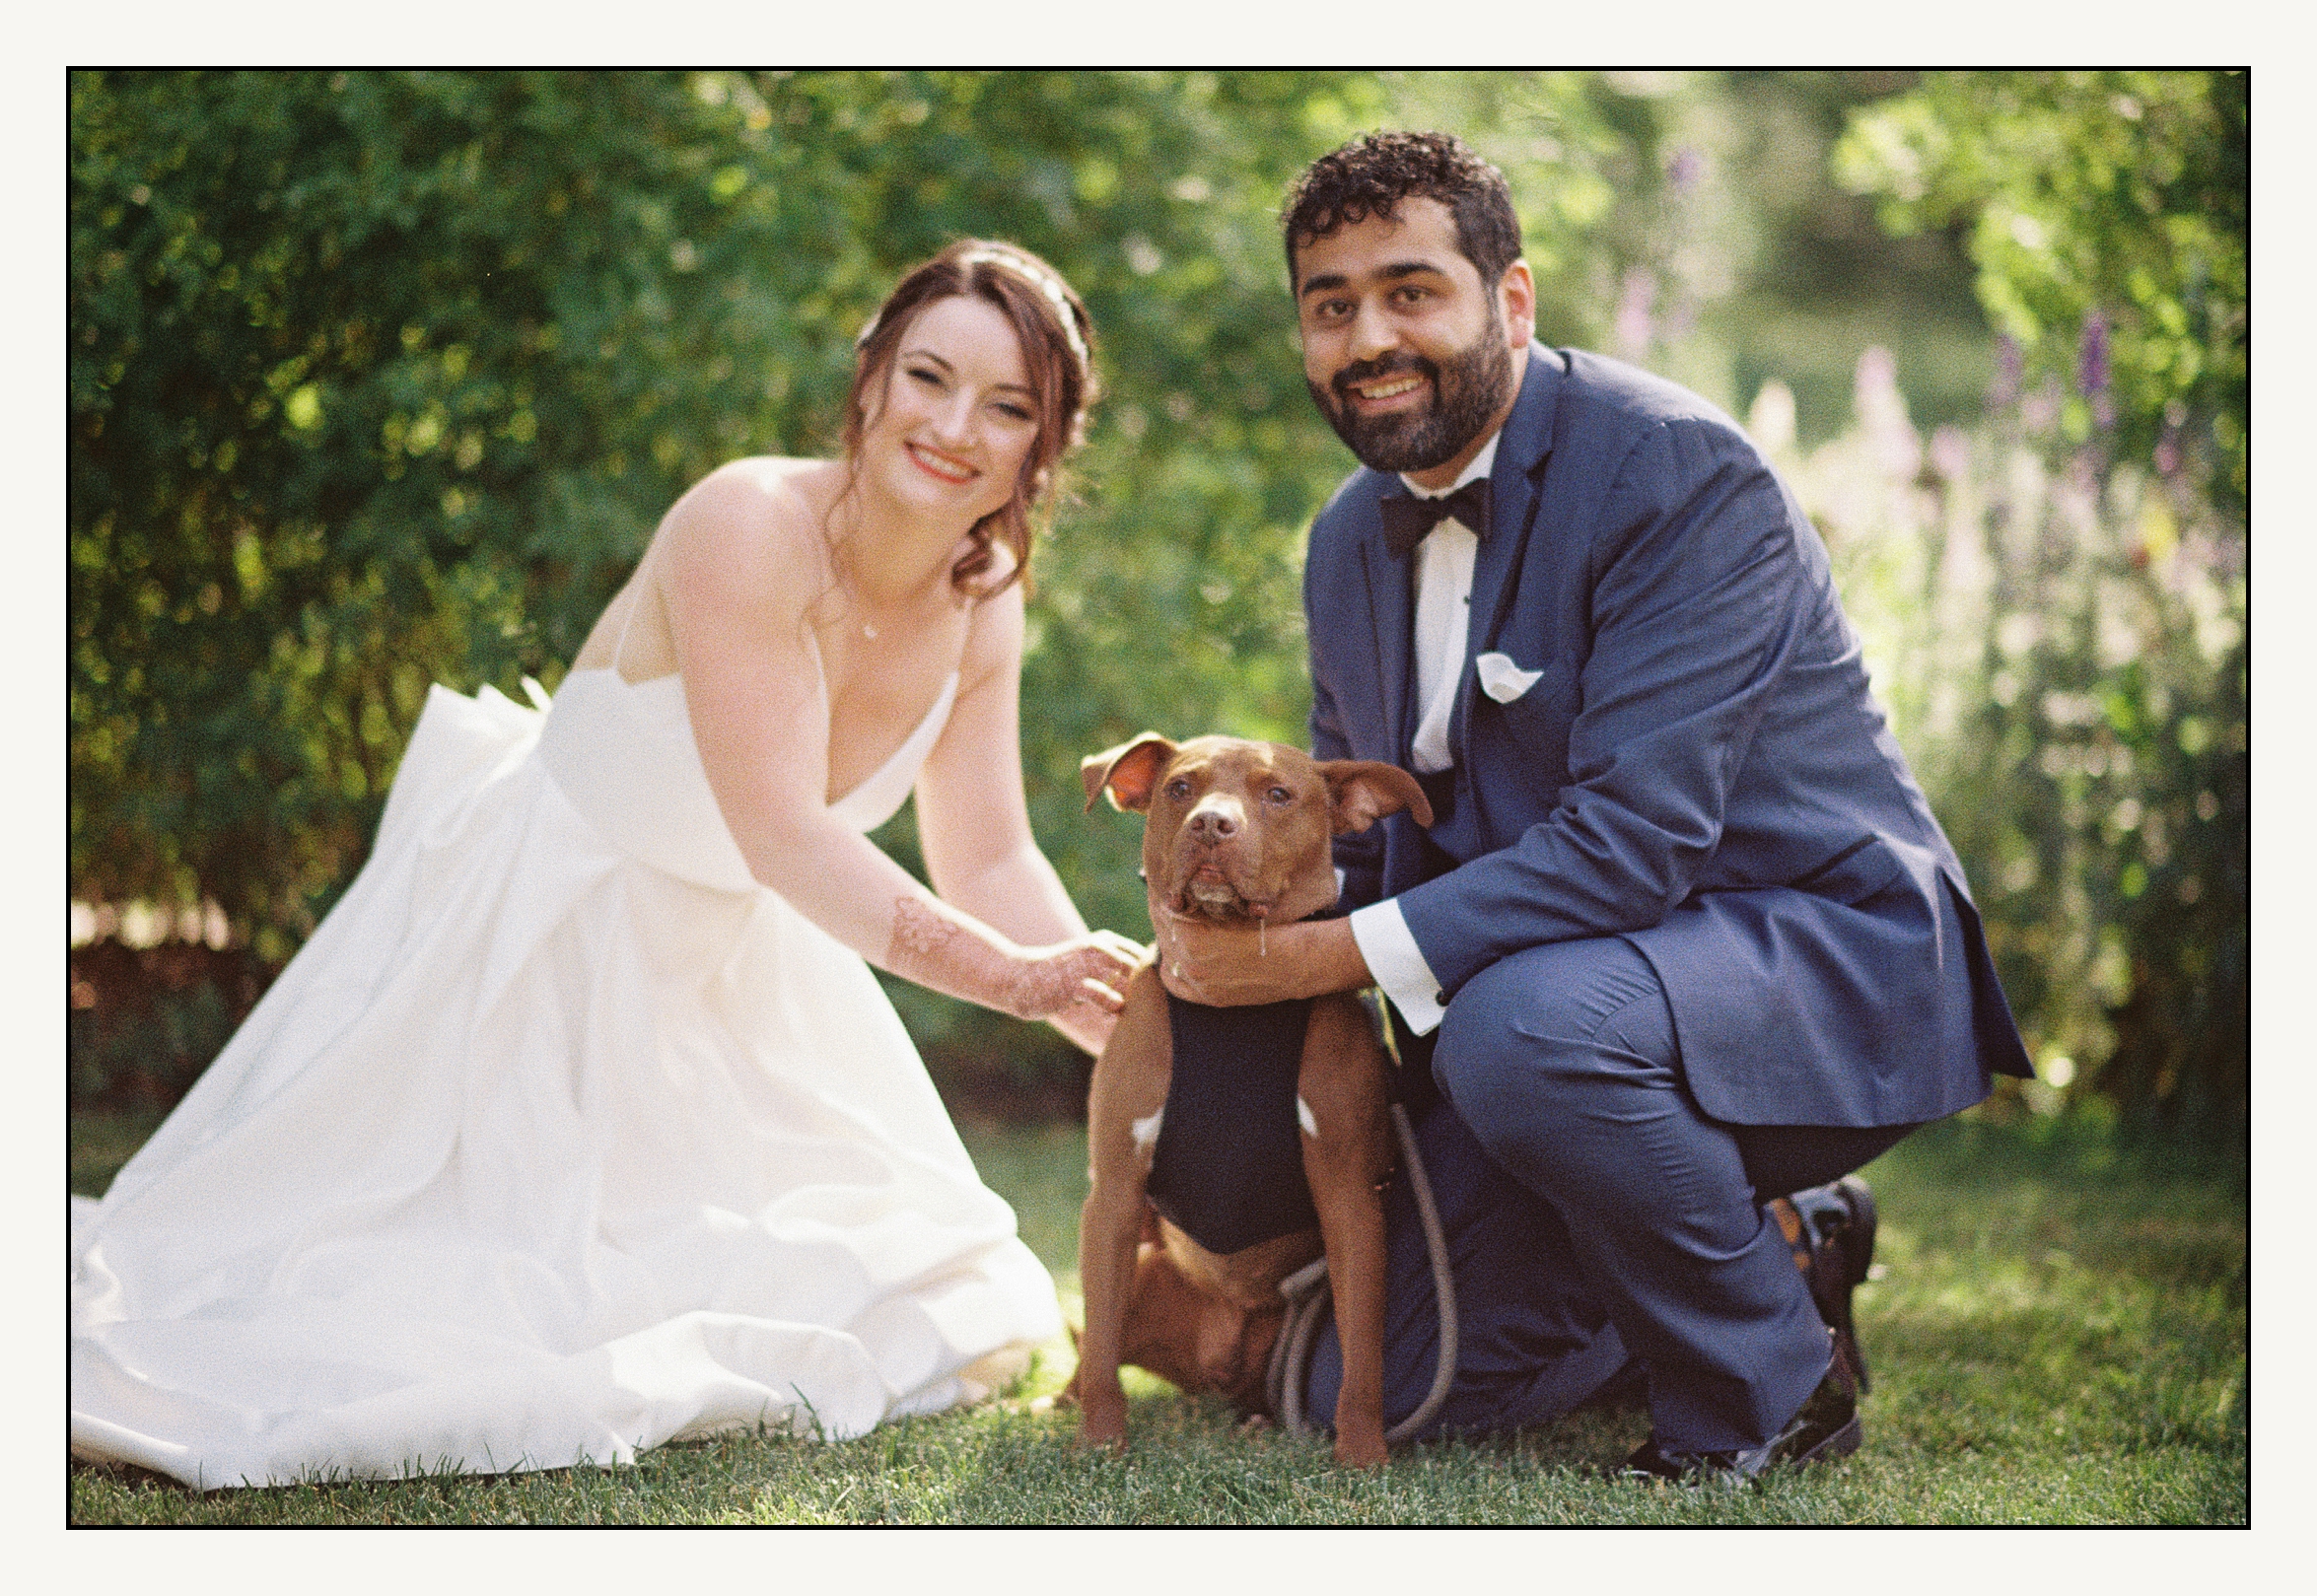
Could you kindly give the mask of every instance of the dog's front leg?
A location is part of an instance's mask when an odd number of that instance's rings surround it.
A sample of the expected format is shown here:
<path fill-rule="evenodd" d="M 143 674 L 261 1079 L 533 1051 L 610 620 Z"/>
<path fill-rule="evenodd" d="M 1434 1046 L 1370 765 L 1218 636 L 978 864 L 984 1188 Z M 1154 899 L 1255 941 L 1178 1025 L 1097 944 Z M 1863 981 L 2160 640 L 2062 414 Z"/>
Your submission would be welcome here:
<path fill-rule="evenodd" d="M 1092 1071 L 1088 1103 L 1089 1191 L 1082 1211 L 1080 1260 L 1086 1321 L 1073 1382 L 1081 1409 L 1080 1444 L 1123 1447 L 1126 1437 L 1126 1404 L 1119 1372 L 1136 1273 L 1137 1249 L 1144 1232 L 1145 1195 L 1158 1115 L 1162 1111 L 1171 1072 L 1171 1038 L 1163 993 L 1154 966 L 1146 966 L 1130 981 L 1119 1022 Z"/>
<path fill-rule="evenodd" d="M 1380 1186 L 1389 1172 L 1391 1158 L 1384 1059 L 1364 1011 L 1349 994 L 1314 1002 L 1299 1075 L 1299 1112 L 1302 1116 L 1304 1167 L 1323 1236 L 1344 1370 L 1335 1415 L 1337 1462 L 1378 1467 L 1387 1461 L 1382 1413 L 1382 1361 L 1386 1242 Z"/>

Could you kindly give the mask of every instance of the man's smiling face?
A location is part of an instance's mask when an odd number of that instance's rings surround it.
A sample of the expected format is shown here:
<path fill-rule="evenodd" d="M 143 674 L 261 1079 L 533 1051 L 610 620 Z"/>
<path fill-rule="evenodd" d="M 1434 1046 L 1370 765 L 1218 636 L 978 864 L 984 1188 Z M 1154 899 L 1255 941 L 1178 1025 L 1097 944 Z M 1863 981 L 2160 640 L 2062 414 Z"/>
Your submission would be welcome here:
<path fill-rule="evenodd" d="M 1356 455 L 1372 469 L 1404 472 L 1427 487 L 1446 487 L 1510 411 L 1534 323 L 1533 288 L 1525 262 L 1514 262 L 1498 285 L 1484 285 L 1475 264 L 1459 250 L 1453 215 L 1439 200 L 1411 195 L 1389 220 L 1369 217 L 1298 248 L 1296 292 L 1307 382 L 1317 405 Z"/>

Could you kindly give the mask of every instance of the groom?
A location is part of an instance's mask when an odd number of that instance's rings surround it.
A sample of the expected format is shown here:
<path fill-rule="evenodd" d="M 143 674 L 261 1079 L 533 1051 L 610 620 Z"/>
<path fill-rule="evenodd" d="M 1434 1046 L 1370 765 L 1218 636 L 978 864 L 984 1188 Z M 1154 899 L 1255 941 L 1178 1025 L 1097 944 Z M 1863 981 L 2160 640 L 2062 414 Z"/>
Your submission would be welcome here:
<path fill-rule="evenodd" d="M 1737 427 L 1695 395 L 1618 362 L 1533 342 L 1534 290 L 1506 179 L 1451 136 L 1387 132 L 1356 141 L 1312 164 L 1290 192 L 1283 222 L 1306 375 L 1315 402 L 1362 463 L 1312 524 L 1305 579 L 1317 755 L 1392 761 L 1420 773 L 1438 817 L 1429 833 L 1404 814 L 1336 845 L 1350 917 L 1251 934 L 1161 924 L 1166 985 L 1186 999 L 1232 1006 L 1377 985 L 1390 1000 L 1403 1062 L 1428 1064 L 1445 1103 L 1423 1120 L 1426 1158 L 1450 1224 L 1465 1342 L 1448 1423 L 1534 1422 L 1567 1410 L 1628 1361 L 1645 1376 L 1652 1431 L 1628 1468 L 1671 1479 L 1744 1478 L 1857 1445 L 1857 1364 L 1833 1340 L 1767 1202 L 1854 1171 L 1917 1127 L 1983 1099 L 1993 1072 L 2030 1074 L 1960 868 L 1883 722 L 1813 526 Z M 1412 1411 L 1430 1377 L 1423 1259 L 1401 1241 L 1394 1253 L 1394 1411 Z"/>

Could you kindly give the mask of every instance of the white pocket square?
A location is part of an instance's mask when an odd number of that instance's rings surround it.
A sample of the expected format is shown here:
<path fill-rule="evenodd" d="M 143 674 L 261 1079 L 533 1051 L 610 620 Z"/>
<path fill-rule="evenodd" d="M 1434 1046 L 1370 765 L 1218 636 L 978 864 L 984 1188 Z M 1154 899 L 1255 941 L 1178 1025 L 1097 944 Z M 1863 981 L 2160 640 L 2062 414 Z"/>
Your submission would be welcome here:
<path fill-rule="evenodd" d="M 1542 677 L 1542 670 L 1525 670 L 1517 666 L 1508 655 L 1493 652 L 1479 656 L 1475 661 L 1478 679 L 1483 691 L 1496 702 L 1510 704 L 1524 694 Z"/>

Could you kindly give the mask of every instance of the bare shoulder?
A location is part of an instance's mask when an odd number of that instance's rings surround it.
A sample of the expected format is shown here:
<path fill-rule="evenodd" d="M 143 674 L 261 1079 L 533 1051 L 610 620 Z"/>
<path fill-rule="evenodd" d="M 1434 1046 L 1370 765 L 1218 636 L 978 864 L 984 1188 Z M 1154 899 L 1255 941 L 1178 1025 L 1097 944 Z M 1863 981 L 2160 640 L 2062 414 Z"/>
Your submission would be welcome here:
<path fill-rule="evenodd" d="M 830 461 L 750 455 L 724 463 L 700 479 L 677 500 L 662 522 L 662 533 L 675 532 L 692 539 L 727 537 L 785 539 L 799 532 L 815 532 L 833 495 L 835 463 Z"/>
<path fill-rule="evenodd" d="M 994 676 L 1018 671 L 1026 638 L 1025 601 L 1021 585 L 1018 582 L 997 594 L 973 602 L 959 672 L 966 689 Z"/>
<path fill-rule="evenodd" d="M 836 490 L 834 462 L 752 455 L 718 466 L 685 492 L 664 519 L 654 541 L 665 548 L 674 580 L 685 586 L 739 584 L 761 593 L 768 578 L 780 589 L 815 591 L 828 581 L 828 554 L 822 523 Z"/>

